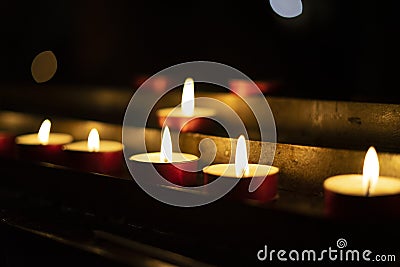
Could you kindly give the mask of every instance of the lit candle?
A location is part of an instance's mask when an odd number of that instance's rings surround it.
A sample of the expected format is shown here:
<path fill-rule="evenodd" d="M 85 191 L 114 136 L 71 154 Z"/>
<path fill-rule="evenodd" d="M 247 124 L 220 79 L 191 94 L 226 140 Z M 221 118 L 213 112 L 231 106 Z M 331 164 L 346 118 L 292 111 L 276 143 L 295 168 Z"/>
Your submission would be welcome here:
<path fill-rule="evenodd" d="M 197 176 L 196 172 L 199 158 L 195 155 L 184 153 L 172 152 L 172 144 L 170 132 L 168 126 L 166 126 L 162 135 L 161 148 L 160 152 L 156 152 L 137 154 L 130 157 L 129 161 L 133 166 L 139 175 L 143 175 L 143 177 L 149 177 L 149 182 L 153 181 L 150 176 L 152 172 L 152 165 L 162 177 L 172 183 L 182 186 L 193 186 L 197 184 Z"/>
<path fill-rule="evenodd" d="M 183 92 L 182 90 L 181 108 L 166 108 L 157 110 L 157 114 L 159 126 L 162 127 L 165 125 L 169 126 L 171 129 L 176 130 L 183 132 L 193 132 L 210 127 L 214 125 L 212 119 L 207 119 L 216 115 L 215 110 L 210 108 L 205 108 L 195 107 L 194 90 L 194 82 L 192 78 L 187 78 L 184 83 Z"/>
<path fill-rule="evenodd" d="M 356 217 L 360 218 L 368 217 L 372 218 L 377 217 L 400 217 L 400 178 L 379 176 L 379 163 L 378 156 L 374 147 L 370 147 L 367 152 L 364 161 L 363 174 L 347 174 L 330 177 L 325 180 L 323 185 L 324 189 L 325 209 L 327 215 L 337 217 Z"/>
<path fill-rule="evenodd" d="M 96 128 L 92 128 L 86 141 L 79 141 L 64 145 L 63 149 L 65 152 L 66 163 L 69 167 L 88 172 L 94 172 L 103 174 L 116 175 L 122 173 L 123 161 L 123 146 L 121 142 L 110 140 L 101 140 L 98 132 Z"/>
<path fill-rule="evenodd" d="M 0 158 L 7 158 L 11 159 L 15 157 L 15 135 L 8 132 L 1 132 L 0 130 Z"/>
<path fill-rule="evenodd" d="M 238 138 L 235 157 L 235 163 L 231 164 L 217 164 L 208 166 L 203 169 L 204 176 L 207 183 L 219 178 L 226 179 L 241 179 L 232 191 L 228 193 L 228 198 L 236 200 L 255 200 L 264 203 L 276 199 L 278 196 L 277 188 L 278 180 L 279 168 L 270 165 L 254 164 L 249 164 L 248 161 L 246 143 L 244 136 L 242 135 Z M 260 185 L 255 191 L 249 192 L 250 181 L 254 178 Z"/>
<path fill-rule="evenodd" d="M 16 137 L 15 141 L 17 145 L 17 157 L 23 160 L 47 162 L 57 164 L 62 164 L 62 146 L 73 141 L 72 135 L 64 133 L 51 133 L 51 124 L 50 120 L 46 119 L 42 123 L 38 132 L 39 133 L 35 133 L 22 135 Z"/>

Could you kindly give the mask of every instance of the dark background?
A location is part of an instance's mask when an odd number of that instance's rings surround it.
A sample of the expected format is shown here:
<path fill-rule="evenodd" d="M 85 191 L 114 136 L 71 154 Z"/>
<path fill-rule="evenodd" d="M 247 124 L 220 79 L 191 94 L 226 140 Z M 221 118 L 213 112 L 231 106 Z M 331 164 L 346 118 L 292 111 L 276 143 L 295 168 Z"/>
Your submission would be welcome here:
<path fill-rule="evenodd" d="M 110 86 L 126 88 L 134 86 L 136 77 L 141 75 L 153 74 L 174 64 L 197 60 L 214 61 L 230 65 L 256 80 L 279 80 L 284 86 L 274 94 L 285 96 L 377 102 L 400 103 L 398 88 L 399 28 L 397 1 L 367 1 L 303 0 L 303 14 L 293 19 L 283 18 L 274 13 L 268 0 L 236 1 L 143 1 L 90 0 L 72 1 L 7 1 L 1 3 L 0 23 L 1 43 L 0 80 L 1 84 L 35 84 L 30 71 L 32 60 L 40 52 L 51 49 L 58 58 L 58 72 L 47 84 Z"/>

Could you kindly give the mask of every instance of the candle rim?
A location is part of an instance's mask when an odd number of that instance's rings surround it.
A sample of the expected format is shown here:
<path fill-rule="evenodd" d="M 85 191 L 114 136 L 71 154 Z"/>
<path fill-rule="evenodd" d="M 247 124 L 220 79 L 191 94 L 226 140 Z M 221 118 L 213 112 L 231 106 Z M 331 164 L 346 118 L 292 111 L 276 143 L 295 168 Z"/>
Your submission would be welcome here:
<path fill-rule="evenodd" d="M 49 135 L 49 140 L 47 144 L 45 145 L 61 145 L 66 144 L 72 142 L 74 138 L 71 134 L 66 133 L 50 132 Z M 38 138 L 38 133 L 29 133 L 31 134 L 26 134 L 20 135 L 15 137 L 15 143 L 19 145 L 43 145 L 45 144 L 41 144 Z M 55 142 L 54 138 L 56 137 L 63 139 L 61 140 L 63 141 Z"/>
<path fill-rule="evenodd" d="M 204 117 L 211 117 L 216 115 L 216 111 L 215 110 L 210 108 L 196 107 L 194 109 L 193 115 L 185 115 L 180 108 L 170 107 L 168 108 L 162 108 L 157 110 L 156 112 L 157 116 L 162 117 L 167 117 L 172 118 L 176 117 L 181 118 Z M 198 116 L 201 115 L 203 116 Z"/>
<path fill-rule="evenodd" d="M 331 176 L 325 179 L 323 183 L 323 189 L 330 192 L 340 195 L 351 197 L 366 197 L 366 192 L 361 191 L 362 187 L 362 182 L 363 174 L 342 174 Z M 360 179 L 360 192 L 354 192 L 350 194 L 348 191 L 342 190 L 338 190 L 332 187 L 331 182 L 338 179 L 342 180 L 349 179 L 349 177 L 358 178 Z M 396 190 L 391 190 L 382 192 L 378 191 L 373 192 L 369 197 L 386 197 L 391 196 L 400 195 L 400 178 L 391 176 L 380 175 L 378 180 L 376 189 L 378 189 L 380 184 L 382 184 L 382 181 L 393 181 L 399 185 Z"/>
<path fill-rule="evenodd" d="M 272 165 L 262 164 L 248 164 L 250 171 L 253 167 L 254 170 L 254 166 L 264 167 L 268 167 L 269 171 L 264 175 L 259 176 L 243 175 L 242 177 L 238 177 L 235 175 L 223 175 L 229 167 L 232 167 L 234 172 L 235 170 L 235 164 L 233 163 L 222 163 L 220 164 L 214 164 L 204 167 L 203 170 L 204 173 L 216 176 L 218 176 L 230 178 L 235 178 L 239 179 L 244 178 L 250 178 L 265 177 L 277 174 L 281 170 L 277 167 Z M 210 171 L 212 168 L 219 167 L 223 167 L 221 166 L 226 166 L 226 167 L 223 174 L 217 174 Z"/>
<path fill-rule="evenodd" d="M 172 162 L 165 162 L 159 161 L 155 162 L 148 160 L 137 159 L 137 157 L 144 156 L 153 155 L 157 157 L 155 158 L 159 158 L 159 156 L 160 152 L 149 152 L 147 153 L 143 153 L 135 154 L 129 157 L 129 160 L 132 161 L 140 162 L 144 163 L 163 164 L 183 163 L 190 162 L 194 162 L 200 160 L 198 159 L 200 158 L 193 154 L 185 153 L 173 152 L 172 155 Z M 187 159 L 180 161 L 178 161 L 174 160 L 174 155 L 178 155 L 177 154 L 182 155 L 193 158 L 191 159 Z"/>
<path fill-rule="evenodd" d="M 123 150 L 123 144 L 120 142 L 113 140 L 100 140 L 100 146 L 99 151 L 89 151 L 87 146 L 88 140 L 81 140 L 79 141 L 78 141 L 66 144 L 63 146 L 63 150 L 67 151 L 82 152 L 94 153 L 109 152 L 116 152 L 122 150 Z M 114 144 L 118 145 L 118 148 L 113 149 L 109 149 L 103 145 Z M 75 148 L 76 146 L 83 147 L 82 149 L 80 148 Z"/>

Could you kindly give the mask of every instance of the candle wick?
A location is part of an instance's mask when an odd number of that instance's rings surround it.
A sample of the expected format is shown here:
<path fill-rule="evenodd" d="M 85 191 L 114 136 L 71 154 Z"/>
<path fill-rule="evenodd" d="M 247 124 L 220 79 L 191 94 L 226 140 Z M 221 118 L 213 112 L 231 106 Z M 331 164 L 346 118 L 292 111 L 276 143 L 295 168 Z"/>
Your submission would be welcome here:
<path fill-rule="evenodd" d="M 246 173 L 246 168 L 242 168 L 241 177 L 244 177 Z"/>
<path fill-rule="evenodd" d="M 369 197 L 370 195 L 371 183 L 371 179 L 368 179 L 367 188 L 366 193 L 366 197 Z"/>

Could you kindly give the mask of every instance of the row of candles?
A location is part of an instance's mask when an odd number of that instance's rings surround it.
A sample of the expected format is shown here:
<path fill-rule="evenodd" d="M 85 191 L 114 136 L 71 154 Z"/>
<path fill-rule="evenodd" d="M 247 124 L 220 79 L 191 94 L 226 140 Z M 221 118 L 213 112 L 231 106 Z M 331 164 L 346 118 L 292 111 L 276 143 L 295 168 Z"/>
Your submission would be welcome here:
<path fill-rule="evenodd" d="M 69 167 L 83 171 L 94 172 L 113 175 L 120 173 L 123 162 L 122 152 L 123 146 L 120 142 L 111 140 L 100 140 L 99 132 L 96 128 L 92 128 L 89 133 L 87 140 L 81 141 L 75 141 L 72 135 L 64 133 L 51 132 L 51 121 L 46 118 L 42 123 L 37 133 L 32 133 L 15 136 L 9 133 L 0 132 L 0 157 L 7 158 L 16 158 L 20 160 L 38 162 L 45 162 Z"/>
<path fill-rule="evenodd" d="M 0 132 L 0 156 L 6 157 L 16 145 L 18 158 L 23 159 L 48 162 L 71 167 L 85 171 L 109 174 L 117 174 L 123 167 L 123 144 L 113 140 L 100 140 L 98 131 L 94 128 L 89 133 L 88 140 L 75 142 L 71 135 L 63 133 L 51 133 L 51 124 L 50 120 L 45 120 L 37 133 L 22 135 L 15 137 L 9 134 Z M 376 214 L 400 218 L 400 179 L 395 177 L 385 177 L 379 175 L 379 161 L 375 149 L 371 146 L 365 155 L 363 174 L 349 174 L 339 175 L 327 178 L 323 184 L 326 211 L 329 215 L 338 216 L 370 216 Z M 198 186 L 197 178 L 198 156 L 190 154 L 173 152 L 170 130 L 168 126 L 182 130 L 189 120 L 193 125 L 187 130 L 192 130 L 202 124 L 201 117 L 215 115 L 213 109 L 202 109 L 196 110 L 194 106 L 194 82 L 189 77 L 185 82 L 182 95 L 181 109 L 164 109 L 157 112 L 160 125 L 166 125 L 163 129 L 160 151 L 133 155 L 129 159 L 129 164 L 133 164 L 134 168 L 139 168 L 144 164 L 152 164 L 162 177 L 179 186 Z M 235 159 L 234 163 L 214 164 L 203 168 L 203 185 L 218 179 L 241 179 L 229 195 L 235 200 L 251 200 L 266 203 L 276 200 L 278 196 L 278 180 L 280 169 L 275 166 L 248 163 L 246 140 L 242 134 L 237 140 Z M 251 179 L 259 179 L 263 182 L 254 192 L 248 192 Z"/>

